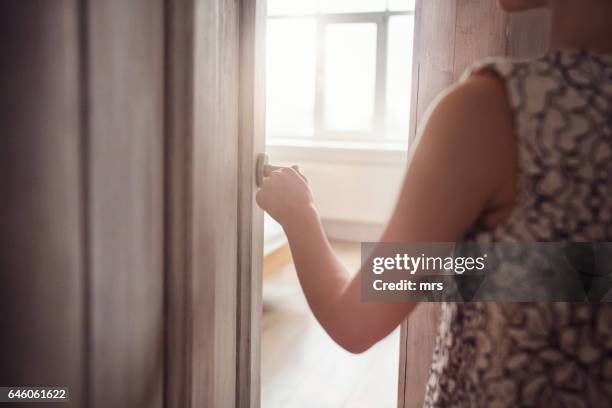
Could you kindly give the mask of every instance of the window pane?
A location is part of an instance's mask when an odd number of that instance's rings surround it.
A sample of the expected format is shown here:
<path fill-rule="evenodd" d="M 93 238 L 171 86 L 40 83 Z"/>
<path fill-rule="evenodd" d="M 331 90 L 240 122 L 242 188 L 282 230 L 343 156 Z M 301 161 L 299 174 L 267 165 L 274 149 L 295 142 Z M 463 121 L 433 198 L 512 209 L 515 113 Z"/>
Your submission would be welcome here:
<path fill-rule="evenodd" d="M 409 127 L 412 71 L 413 37 L 414 18 L 410 15 L 398 16 L 390 18 L 389 23 L 386 102 L 387 106 L 386 113 L 386 120 L 387 136 L 394 139 L 408 140 Z"/>
<path fill-rule="evenodd" d="M 320 0 L 320 11 L 324 13 L 338 13 L 361 12 L 384 11 L 386 6 L 385 0 Z"/>
<path fill-rule="evenodd" d="M 287 19 L 272 20 L 268 21 L 267 46 L 266 91 L 267 95 L 267 133 L 278 136 L 311 136 L 313 132 L 315 75 L 315 53 L 316 25 L 314 19 L 308 18 L 291 18 Z"/>
<path fill-rule="evenodd" d="M 415 0 L 388 0 L 388 9 L 391 11 L 406 11 L 415 10 Z"/>
<path fill-rule="evenodd" d="M 372 23 L 346 23 L 344 24 L 331 24 L 326 27 L 325 54 L 325 85 L 324 89 L 325 109 L 325 127 L 330 130 L 371 130 L 374 107 L 376 55 L 376 25 Z"/>
<path fill-rule="evenodd" d="M 268 15 L 284 15 L 307 14 L 312 14 L 317 12 L 317 0 L 268 0 L 267 5 Z"/>

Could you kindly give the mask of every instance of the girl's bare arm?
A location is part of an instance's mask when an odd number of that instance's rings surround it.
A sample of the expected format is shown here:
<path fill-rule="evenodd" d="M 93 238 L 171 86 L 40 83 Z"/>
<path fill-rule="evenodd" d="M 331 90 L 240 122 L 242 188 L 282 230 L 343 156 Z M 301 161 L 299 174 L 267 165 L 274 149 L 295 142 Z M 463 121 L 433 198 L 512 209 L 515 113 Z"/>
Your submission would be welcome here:
<path fill-rule="evenodd" d="M 449 242 L 460 241 L 475 219 L 485 211 L 498 209 L 512 204 L 516 162 L 511 115 L 502 82 L 492 76 L 478 75 L 453 88 L 442 97 L 431 112 L 412 155 L 395 210 L 380 241 L 387 242 Z M 415 303 L 375 303 L 361 301 L 360 272 L 353 276 L 339 262 L 324 233 L 307 181 L 294 169 L 285 169 L 272 173 L 257 194 L 257 203 L 282 224 L 287 235 L 300 282 L 312 311 L 322 326 L 337 343 L 351 352 L 362 352 L 391 332 L 416 307 Z"/>

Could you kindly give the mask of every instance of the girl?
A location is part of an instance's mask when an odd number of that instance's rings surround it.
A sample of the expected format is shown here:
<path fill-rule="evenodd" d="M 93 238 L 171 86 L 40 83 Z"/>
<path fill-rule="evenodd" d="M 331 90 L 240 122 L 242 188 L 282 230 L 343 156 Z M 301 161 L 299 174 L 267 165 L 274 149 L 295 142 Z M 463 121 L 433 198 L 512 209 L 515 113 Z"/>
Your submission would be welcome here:
<path fill-rule="evenodd" d="M 612 0 L 499 0 L 508 12 L 538 7 L 549 7 L 552 14 L 551 51 L 542 57 L 524 62 L 494 59 L 476 64 L 459 84 L 449 89 L 433 108 L 422 129 L 411 158 L 396 207 L 381 240 L 387 242 L 524 241 L 612 241 Z M 612 406 L 612 307 L 608 304 L 531 303 L 517 304 L 485 303 L 444 303 L 425 406 Z M 360 274 L 351 279 L 334 254 L 322 228 L 307 180 L 292 168 L 273 172 L 256 195 L 257 203 L 285 228 L 302 288 L 316 318 L 334 340 L 352 353 L 361 353 L 395 329 L 418 305 L 414 303 L 370 303 L 361 301 Z"/>

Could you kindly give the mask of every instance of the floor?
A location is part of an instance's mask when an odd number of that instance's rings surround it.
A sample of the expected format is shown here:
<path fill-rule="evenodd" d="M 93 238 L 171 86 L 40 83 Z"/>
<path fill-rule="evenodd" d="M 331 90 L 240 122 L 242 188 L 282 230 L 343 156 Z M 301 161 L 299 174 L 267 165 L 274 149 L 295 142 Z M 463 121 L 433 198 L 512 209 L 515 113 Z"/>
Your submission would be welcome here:
<path fill-rule="evenodd" d="M 264 278 L 262 332 L 262 408 L 390 408 L 396 406 L 399 345 L 399 329 L 366 352 L 360 355 L 350 354 L 334 343 L 321 328 L 309 309 L 298 282 L 293 266 L 289 264 Z M 360 247 L 358 243 L 332 243 L 337 253 L 350 270 L 357 270 L 360 262 Z"/>

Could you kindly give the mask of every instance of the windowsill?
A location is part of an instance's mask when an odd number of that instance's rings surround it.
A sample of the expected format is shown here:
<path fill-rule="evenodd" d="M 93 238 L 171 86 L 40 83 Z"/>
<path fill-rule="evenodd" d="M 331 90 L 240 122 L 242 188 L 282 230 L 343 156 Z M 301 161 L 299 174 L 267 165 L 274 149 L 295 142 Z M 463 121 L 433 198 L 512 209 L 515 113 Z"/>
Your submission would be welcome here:
<path fill-rule="evenodd" d="M 267 151 L 273 161 L 291 161 L 298 162 L 302 161 L 341 164 L 389 166 L 403 167 L 406 163 L 408 154 L 406 144 L 397 143 L 376 143 L 365 141 L 339 141 L 304 139 L 293 139 L 269 138 L 266 144 Z"/>

